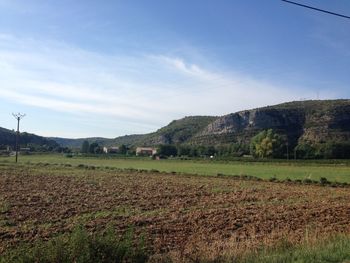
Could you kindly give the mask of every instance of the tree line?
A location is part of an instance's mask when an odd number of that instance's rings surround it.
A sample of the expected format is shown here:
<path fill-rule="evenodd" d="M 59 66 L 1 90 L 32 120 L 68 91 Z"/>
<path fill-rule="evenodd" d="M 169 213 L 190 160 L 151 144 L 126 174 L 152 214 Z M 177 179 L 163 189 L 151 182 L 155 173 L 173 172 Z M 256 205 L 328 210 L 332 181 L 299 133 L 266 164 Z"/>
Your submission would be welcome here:
<path fill-rule="evenodd" d="M 323 143 L 299 142 L 296 146 L 292 147 L 288 143 L 288 137 L 271 129 L 267 129 L 260 132 L 251 139 L 249 144 L 243 143 L 234 143 L 222 145 L 211 146 L 184 144 L 176 145 L 172 144 L 157 145 L 157 156 L 162 158 L 175 157 L 240 157 L 246 155 L 256 158 L 269 158 L 284 159 L 288 158 L 305 159 L 341 159 L 350 158 L 350 143 L 330 141 Z M 103 147 L 96 142 L 91 143 L 84 141 L 81 147 L 81 153 L 88 154 L 103 154 Z M 118 154 L 127 155 L 135 155 L 135 148 L 122 145 L 119 148 Z"/>

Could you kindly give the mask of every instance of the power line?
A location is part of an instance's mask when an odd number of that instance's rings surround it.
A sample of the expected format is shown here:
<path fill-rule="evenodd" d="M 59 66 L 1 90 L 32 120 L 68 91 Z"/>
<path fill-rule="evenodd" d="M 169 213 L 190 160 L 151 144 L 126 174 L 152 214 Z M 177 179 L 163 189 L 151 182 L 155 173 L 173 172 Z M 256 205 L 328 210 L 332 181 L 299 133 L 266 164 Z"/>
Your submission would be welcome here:
<path fill-rule="evenodd" d="M 325 13 L 337 16 L 344 18 L 350 19 L 350 16 L 343 15 L 338 13 L 336 13 L 329 11 L 321 9 L 306 5 L 291 1 L 287 0 L 280 0 L 284 2 L 285 2 L 299 6 L 310 9 Z"/>
<path fill-rule="evenodd" d="M 16 164 L 18 160 L 18 154 L 19 138 L 19 125 L 20 121 L 24 116 L 25 118 L 25 114 L 17 113 L 18 114 L 13 113 L 12 114 L 17 121 L 17 125 L 16 140 Z"/>

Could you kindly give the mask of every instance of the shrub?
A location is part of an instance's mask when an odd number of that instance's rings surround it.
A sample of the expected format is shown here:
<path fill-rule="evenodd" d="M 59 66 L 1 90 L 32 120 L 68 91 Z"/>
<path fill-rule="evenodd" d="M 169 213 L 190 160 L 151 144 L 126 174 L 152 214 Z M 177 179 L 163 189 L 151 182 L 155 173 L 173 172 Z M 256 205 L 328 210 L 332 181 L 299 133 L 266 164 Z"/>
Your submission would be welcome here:
<path fill-rule="evenodd" d="M 328 178 L 322 177 L 321 177 L 319 181 L 321 185 L 326 185 L 331 183 L 326 179 Z"/>
<path fill-rule="evenodd" d="M 310 184 L 314 182 L 310 179 L 308 178 L 305 178 L 302 182 L 305 184 Z"/>
<path fill-rule="evenodd" d="M 272 176 L 274 177 L 270 177 L 268 181 L 273 182 L 274 182 L 278 181 L 276 177 L 277 176 Z"/>

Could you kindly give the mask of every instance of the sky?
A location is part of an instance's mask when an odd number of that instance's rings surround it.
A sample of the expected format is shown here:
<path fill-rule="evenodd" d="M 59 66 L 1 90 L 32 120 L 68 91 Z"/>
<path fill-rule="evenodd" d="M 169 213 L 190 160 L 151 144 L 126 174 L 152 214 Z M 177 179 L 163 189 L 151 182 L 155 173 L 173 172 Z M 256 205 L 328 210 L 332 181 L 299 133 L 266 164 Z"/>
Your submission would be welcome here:
<path fill-rule="evenodd" d="M 121 1 L 115 0 L 0 0 L 0 127 L 15 129 L 17 124 L 11 113 L 21 112 L 26 114 L 21 123 L 21 130 L 44 136 L 75 138 L 100 136 L 112 138 L 123 135 L 152 132 L 174 120 L 193 115 L 223 115 L 242 110 L 296 100 L 350 98 L 350 20 L 310 10 L 275 0 L 125 0 Z M 298 0 L 298 2 L 350 16 L 350 0 Z"/>

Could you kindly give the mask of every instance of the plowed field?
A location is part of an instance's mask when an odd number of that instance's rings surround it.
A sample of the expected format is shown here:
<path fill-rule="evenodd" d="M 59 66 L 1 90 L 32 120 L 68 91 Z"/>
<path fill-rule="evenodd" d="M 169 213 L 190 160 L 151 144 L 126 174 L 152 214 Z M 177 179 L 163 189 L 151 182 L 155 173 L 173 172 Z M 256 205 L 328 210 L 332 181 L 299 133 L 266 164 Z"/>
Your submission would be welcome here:
<path fill-rule="evenodd" d="M 23 242 L 31 242 L 38 239 L 48 239 L 56 235 L 70 231 L 79 223 L 83 224 L 91 231 L 100 231 L 110 224 L 121 234 L 133 225 L 136 234 L 143 234 L 146 238 L 146 245 L 155 253 L 164 253 L 171 252 L 185 254 L 206 253 L 213 255 L 232 250 L 242 250 L 256 247 L 262 244 L 271 244 L 285 238 L 292 242 L 303 240 L 310 235 L 334 234 L 340 232 L 350 233 L 350 189 L 280 183 L 238 180 L 229 178 L 162 174 L 158 173 L 123 172 L 110 170 L 90 170 L 67 167 L 22 167 L 4 166 L 0 168 L 0 253 Z"/>

